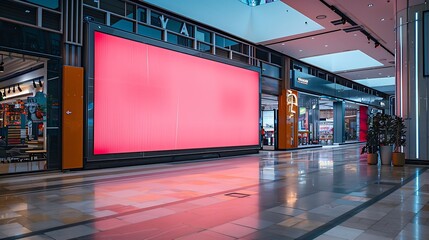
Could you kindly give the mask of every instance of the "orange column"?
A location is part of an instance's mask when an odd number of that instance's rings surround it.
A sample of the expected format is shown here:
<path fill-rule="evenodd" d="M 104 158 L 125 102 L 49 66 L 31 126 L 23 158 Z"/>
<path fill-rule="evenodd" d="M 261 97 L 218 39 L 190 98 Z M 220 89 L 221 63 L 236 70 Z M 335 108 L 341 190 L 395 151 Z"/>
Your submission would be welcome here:
<path fill-rule="evenodd" d="M 279 99 L 278 127 L 279 149 L 287 149 L 294 148 L 298 147 L 298 92 L 294 90 L 283 89 Z"/>
<path fill-rule="evenodd" d="M 63 85 L 62 94 L 63 96 L 62 111 L 62 169 L 74 169 L 83 167 L 83 72 L 83 68 L 79 67 L 63 66 Z"/>

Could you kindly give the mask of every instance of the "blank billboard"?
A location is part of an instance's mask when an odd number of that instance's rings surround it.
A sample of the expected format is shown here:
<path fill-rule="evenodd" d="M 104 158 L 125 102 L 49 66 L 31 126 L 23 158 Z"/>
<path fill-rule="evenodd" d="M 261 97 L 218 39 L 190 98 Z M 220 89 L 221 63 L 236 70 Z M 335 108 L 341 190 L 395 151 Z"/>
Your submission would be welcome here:
<path fill-rule="evenodd" d="M 258 145 L 259 141 L 259 72 L 253 71 L 134 41 L 95 31 L 94 43 L 94 155 L 105 154 L 209 148 Z"/>

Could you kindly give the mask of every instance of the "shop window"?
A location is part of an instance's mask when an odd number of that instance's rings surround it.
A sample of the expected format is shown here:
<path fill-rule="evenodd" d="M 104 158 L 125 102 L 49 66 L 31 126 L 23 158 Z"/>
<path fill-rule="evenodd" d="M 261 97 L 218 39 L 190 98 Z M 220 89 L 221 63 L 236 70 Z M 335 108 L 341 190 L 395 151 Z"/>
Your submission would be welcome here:
<path fill-rule="evenodd" d="M 30 24 L 37 25 L 37 8 L 11 1 L 0 1 L 0 17 L 1 17 L 18 21 Z"/>
<path fill-rule="evenodd" d="M 42 25 L 43 27 L 48 28 L 59 31 L 61 30 L 61 14 L 56 13 L 49 11 L 43 10 Z"/>
<path fill-rule="evenodd" d="M 32 3 L 43 7 L 55 10 L 60 10 L 60 0 L 23 0 L 26 2 Z"/>
<path fill-rule="evenodd" d="M 84 12 L 83 10 L 84 16 L 84 18 L 91 18 L 92 20 L 93 21 L 97 23 L 106 24 L 106 14 L 103 12 L 96 10 L 90 8 L 84 7 Z"/>
<path fill-rule="evenodd" d="M 123 30 L 132 32 L 134 28 L 133 27 L 133 22 L 128 20 L 111 15 L 111 19 L 110 20 L 111 26 L 116 28 L 121 29 Z"/>
<path fill-rule="evenodd" d="M 233 50 L 239 52 L 240 52 L 240 48 L 239 43 L 228 38 L 218 35 L 216 35 L 215 39 L 216 43 L 216 47 L 217 46 Z"/>
<path fill-rule="evenodd" d="M 160 40 L 162 39 L 162 31 L 158 29 L 153 28 L 145 25 L 139 24 L 137 33 L 144 36 Z"/>
<path fill-rule="evenodd" d="M 124 16 L 125 12 L 125 2 L 121 0 L 111 0 L 107 1 L 100 1 L 100 8 L 110 12 Z"/>

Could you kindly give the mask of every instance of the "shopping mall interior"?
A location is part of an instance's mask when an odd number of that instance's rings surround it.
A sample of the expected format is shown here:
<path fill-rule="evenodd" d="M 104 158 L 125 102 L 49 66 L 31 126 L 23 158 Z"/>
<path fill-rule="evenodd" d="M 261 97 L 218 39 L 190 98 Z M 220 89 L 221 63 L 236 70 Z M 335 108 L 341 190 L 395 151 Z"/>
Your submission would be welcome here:
<path fill-rule="evenodd" d="M 0 8 L 0 239 L 310 239 L 426 239 L 429 233 L 429 134 L 427 105 L 429 76 L 429 6 L 426 0 L 377 0 L 351 1 L 329 0 L 222 0 L 212 1 L 190 0 L 1 0 Z M 375 145 L 373 136 L 376 116 L 400 119 L 403 126 L 400 137 L 389 141 L 381 130 L 399 123 L 380 124 Z M 393 162 L 394 153 L 403 154 L 403 164 Z"/>

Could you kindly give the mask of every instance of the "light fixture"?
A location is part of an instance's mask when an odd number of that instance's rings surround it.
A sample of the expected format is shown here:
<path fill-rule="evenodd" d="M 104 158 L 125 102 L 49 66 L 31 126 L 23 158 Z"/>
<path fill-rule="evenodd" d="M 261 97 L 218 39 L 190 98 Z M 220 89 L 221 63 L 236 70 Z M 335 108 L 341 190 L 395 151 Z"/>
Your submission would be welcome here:
<path fill-rule="evenodd" d="M 40 78 L 39 77 L 39 81 L 37 82 L 39 82 L 39 86 L 42 87 L 43 87 L 43 85 Z"/>
<path fill-rule="evenodd" d="M 376 48 L 380 46 L 380 43 L 379 42 L 375 42 L 374 44 L 374 48 Z"/>
<path fill-rule="evenodd" d="M 7 90 L 3 89 L 4 90 L 3 95 L 5 98 L 6 96 L 6 91 Z"/>
<path fill-rule="evenodd" d="M 18 86 L 19 87 L 17 87 L 20 93 L 21 91 L 22 93 L 22 88 L 21 90 L 19 83 Z"/>
<path fill-rule="evenodd" d="M 370 44 L 370 38 L 371 40 L 370 36 L 367 36 L 368 44 Z"/>
<path fill-rule="evenodd" d="M 4 68 L 3 64 L 4 66 L 3 58 L 3 54 L 1 54 L 1 60 L 0 67 L 0 71 L 1 73 L 4 72 Z"/>
<path fill-rule="evenodd" d="M 367 7 L 373 7 L 373 4 L 371 3 L 367 5 L 369 6 Z"/>
<path fill-rule="evenodd" d="M 10 87 L 9 86 L 8 93 L 8 95 L 11 91 Z"/>
<path fill-rule="evenodd" d="M 15 87 L 14 85 L 13 87 L 13 93 L 15 93 L 16 92 Z"/>
<path fill-rule="evenodd" d="M 33 82 L 33 87 L 36 88 L 37 88 L 37 86 L 34 79 L 33 78 L 32 84 Z"/>
<path fill-rule="evenodd" d="M 347 22 L 346 18 L 343 17 L 341 20 L 341 22 L 343 25 Z"/>

